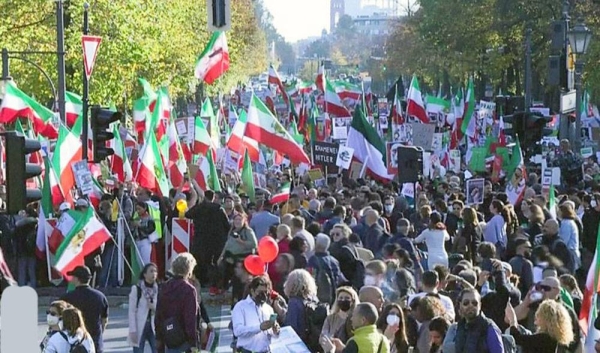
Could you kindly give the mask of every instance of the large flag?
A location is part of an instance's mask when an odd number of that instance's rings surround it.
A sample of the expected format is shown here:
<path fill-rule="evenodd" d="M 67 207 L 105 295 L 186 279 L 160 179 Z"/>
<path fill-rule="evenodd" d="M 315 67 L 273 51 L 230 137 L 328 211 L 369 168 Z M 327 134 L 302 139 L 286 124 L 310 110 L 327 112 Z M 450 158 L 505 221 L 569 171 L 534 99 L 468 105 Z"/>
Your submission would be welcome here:
<path fill-rule="evenodd" d="M 412 116 L 424 123 L 429 123 L 429 118 L 426 112 L 425 107 L 422 96 L 422 93 L 420 89 L 418 80 L 416 76 L 413 76 L 410 87 L 408 91 L 407 98 L 407 107 L 406 116 Z"/>
<path fill-rule="evenodd" d="M 59 133 L 52 123 L 54 113 L 20 90 L 13 81 L 7 81 L 5 85 L 5 93 L 2 99 L 2 103 L 0 106 L 0 123 L 13 123 L 20 117 L 27 118 L 32 121 L 34 132 L 50 139 L 56 139 Z"/>
<path fill-rule="evenodd" d="M 156 138 L 155 134 L 149 133 L 147 138 L 145 146 L 141 154 L 141 162 L 136 179 L 139 185 L 140 186 L 164 196 L 168 195 L 170 186 L 167 177 L 167 172 L 164 166 Z"/>
<path fill-rule="evenodd" d="M 229 69 L 230 62 L 229 57 L 226 35 L 225 32 L 214 32 L 207 46 L 202 53 L 196 63 L 195 72 L 195 77 L 202 80 L 208 84 L 212 84 Z"/>
<path fill-rule="evenodd" d="M 466 96 L 464 114 L 462 121 L 461 128 L 461 132 L 471 138 L 475 136 L 476 124 L 475 125 L 476 119 L 473 119 L 476 104 L 475 100 L 475 96 L 473 79 L 470 78 L 467 89 Z"/>
<path fill-rule="evenodd" d="M 354 157 L 362 163 L 377 177 L 384 180 L 392 180 L 394 176 L 389 174 L 385 163 L 386 157 L 386 148 L 384 143 L 375 129 L 366 119 L 364 115 L 364 109 L 359 105 L 355 110 L 354 114 L 348 134 L 346 145 L 354 149 Z"/>
<path fill-rule="evenodd" d="M 241 180 L 245 191 L 251 202 L 255 202 L 255 190 L 253 174 L 252 167 L 249 155 L 247 149 L 244 154 L 244 159 L 241 177 Z"/>
<path fill-rule="evenodd" d="M 95 216 L 93 208 L 90 207 L 84 212 L 72 210 L 68 211 L 68 215 L 73 221 L 73 225 L 65 234 L 64 239 L 58 249 L 56 255 L 54 267 L 64 275 L 76 267 L 84 264 L 84 257 L 94 251 L 111 238 L 111 234 L 102 223 Z"/>
<path fill-rule="evenodd" d="M 201 117 L 197 115 L 194 119 L 194 140 L 192 146 L 192 151 L 194 154 L 205 155 L 210 147 L 212 146 L 212 141 L 208 131 Z"/>
<path fill-rule="evenodd" d="M 66 117 L 67 125 L 70 127 L 74 125 L 77 119 L 82 113 L 83 108 L 82 97 L 74 93 L 66 91 L 65 94 L 65 101 L 66 105 L 65 107 L 66 113 Z"/>
<path fill-rule="evenodd" d="M 351 115 L 347 108 L 343 104 L 342 100 L 329 80 L 325 80 L 324 107 L 325 112 L 332 116 L 341 117 L 350 117 Z"/>
<path fill-rule="evenodd" d="M 245 148 L 250 157 L 251 161 L 258 162 L 260 158 L 259 153 L 259 146 L 257 141 L 253 139 L 246 136 L 247 116 L 246 111 L 241 111 L 238 118 L 235 123 L 233 127 L 232 131 L 227 141 L 227 147 L 231 150 L 241 155 Z"/>
<path fill-rule="evenodd" d="M 298 145 L 290 135 L 258 97 L 253 94 L 251 100 L 248 111 L 248 117 L 245 135 L 255 140 L 259 143 L 278 151 L 283 154 L 287 154 L 290 160 L 295 163 L 305 163 L 310 164 L 309 158 L 300 145 Z"/>

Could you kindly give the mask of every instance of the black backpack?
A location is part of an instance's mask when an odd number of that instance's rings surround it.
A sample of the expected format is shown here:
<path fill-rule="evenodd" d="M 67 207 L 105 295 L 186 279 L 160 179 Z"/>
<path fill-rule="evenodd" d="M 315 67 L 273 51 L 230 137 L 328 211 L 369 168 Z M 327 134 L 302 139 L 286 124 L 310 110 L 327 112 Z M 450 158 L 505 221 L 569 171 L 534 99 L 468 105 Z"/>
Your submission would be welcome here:
<path fill-rule="evenodd" d="M 73 344 L 70 344 L 70 348 L 69 353 L 89 353 L 89 352 L 83 343 L 85 339 L 86 338 L 84 338 L 79 341 Z M 68 342 L 69 342 L 67 335 L 63 332 L 59 330 L 59 334 Z"/>
<path fill-rule="evenodd" d="M 325 320 L 329 314 L 329 305 L 323 302 L 309 301 L 305 301 L 304 306 L 304 311 L 306 326 L 306 331 L 304 337 L 301 337 L 303 341 L 307 346 L 311 352 L 324 352 L 319 342 L 319 340 Z"/>
<path fill-rule="evenodd" d="M 354 277 L 351 279 L 347 279 L 351 281 L 353 287 L 358 290 L 362 287 L 364 283 L 365 273 L 365 265 L 363 260 L 359 256 L 357 250 L 352 248 L 349 246 L 344 246 L 352 255 L 354 257 L 355 263 Z"/>
<path fill-rule="evenodd" d="M 316 257 L 317 261 L 317 265 L 315 281 L 317 286 L 317 297 L 320 302 L 326 303 L 330 305 L 333 303 L 335 296 L 335 285 L 333 277 L 330 273 L 330 270 L 327 269 L 322 258 Z"/>

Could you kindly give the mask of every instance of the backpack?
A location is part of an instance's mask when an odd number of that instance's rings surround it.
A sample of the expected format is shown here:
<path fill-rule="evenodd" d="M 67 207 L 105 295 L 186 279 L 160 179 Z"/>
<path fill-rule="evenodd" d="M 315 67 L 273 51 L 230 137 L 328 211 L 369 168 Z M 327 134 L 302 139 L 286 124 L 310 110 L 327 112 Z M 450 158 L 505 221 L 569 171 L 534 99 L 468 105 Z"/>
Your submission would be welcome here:
<path fill-rule="evenodd" d="M 67 336 L 64 332 L 60 331 L 59 330 L 59 334 L 70 344 L 70 348 L 69 353 L 89 353 L 88 349 L 84 346 L 83 341 L 84 343 L 85 338 L 84 338 L 79 341 L 72 344 L 69 341 Z"/>
<path fill-rule="evenodd" d="M 352 279 L 348 279 L 352 282 L 352 286 L 357 290 L 361 288 L 364 284 L 365 270 L 365 266 L 364 261 L 360 258 L 356 249 L 353 249 L 349 246 L 344 246 L 352 255 L 355 261 L 355 265 L 354 276 Z"/>
<path fill-rule="evenodd" d="M 333 278 L 333 276 L 329 274 L 329 272 L 324 265 L 322 258 L 316 257 L 318 265 L 316 271 L 316 276 L 315 280 L 317 287 L 317 297 L 319 301 L 331 305 L 335 297 L 335 284 Z"/>
<path fill-rule="evenodd" d="M 136 284 L 135 286 L 136 288 L 137 295 L 136 308 L 139 308 L 139 304 L 142 294 L 142 290 L 140 286 Z"/>
<path fill-rule="evenodd" d="M 319 338 L 321 337 L 321 333 L 325 320 L 329 314 L 329 304 L 325 303 L 326 302 L 305 301 L 304 306 L 304 314 L 306 325 L 306 331 L 304 337 L 302 337 L 303 341 L 307 346 L 311 352 L 324 352 L 319 342 Z"/>

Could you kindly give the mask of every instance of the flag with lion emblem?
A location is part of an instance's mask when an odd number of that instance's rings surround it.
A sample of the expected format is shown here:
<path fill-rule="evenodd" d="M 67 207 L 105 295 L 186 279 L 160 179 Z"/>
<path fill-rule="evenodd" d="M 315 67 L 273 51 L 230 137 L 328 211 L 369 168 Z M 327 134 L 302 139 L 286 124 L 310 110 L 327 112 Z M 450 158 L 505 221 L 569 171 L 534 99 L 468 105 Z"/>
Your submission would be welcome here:
<path fill-rule="evenodd" d="M 64 238 L 56 252 L 54 268 L 64 275 L 71 270 L 78 266 L 84 265 L 84 257 L 94 251 L 111 238 L 110 233 L 100 220 L 97 219 L 92 208 L 89 208 L 84 212 L 72 210 L 68 210 L 68 216 L 72 221 L 72 225 L 68 231 L 64 233 Z"/>

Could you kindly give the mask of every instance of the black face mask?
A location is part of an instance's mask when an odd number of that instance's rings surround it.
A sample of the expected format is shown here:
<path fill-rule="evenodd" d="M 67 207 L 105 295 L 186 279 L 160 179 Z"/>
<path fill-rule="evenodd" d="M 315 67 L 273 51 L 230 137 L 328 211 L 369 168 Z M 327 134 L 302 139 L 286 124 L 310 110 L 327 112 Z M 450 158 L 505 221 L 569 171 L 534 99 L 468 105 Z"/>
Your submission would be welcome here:
<path fill-rule="evenodd" d="M 337 304 L 340 310 L 344 312 L 347 312 L 350 308 L 351 304 L 351 300 L 338 300 Z"/>
<path fill-rule="evenodd" d="M 267 293 L 265 292 L 261 292 L 257 294 L 256 294 L 254 298 L 254 302 L 255 301 L 257 305 L 261 305 L 267 302 Z"/>

